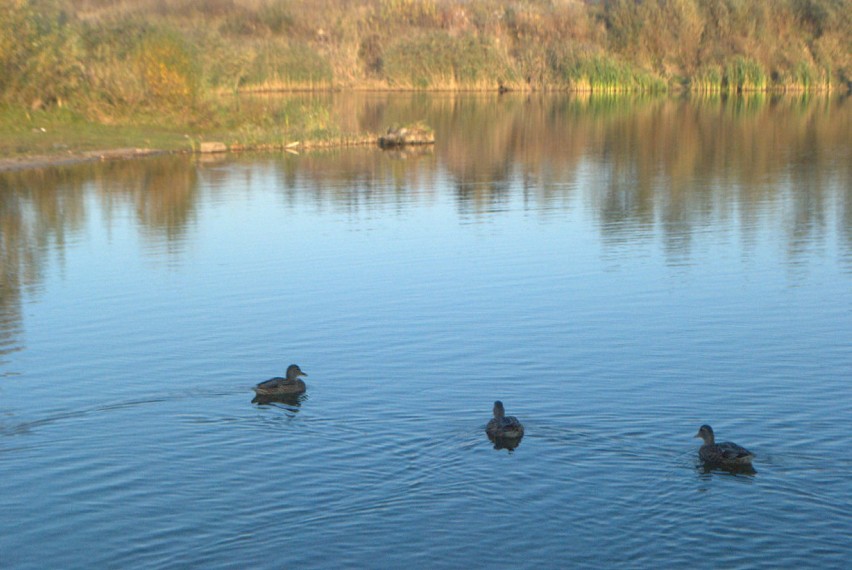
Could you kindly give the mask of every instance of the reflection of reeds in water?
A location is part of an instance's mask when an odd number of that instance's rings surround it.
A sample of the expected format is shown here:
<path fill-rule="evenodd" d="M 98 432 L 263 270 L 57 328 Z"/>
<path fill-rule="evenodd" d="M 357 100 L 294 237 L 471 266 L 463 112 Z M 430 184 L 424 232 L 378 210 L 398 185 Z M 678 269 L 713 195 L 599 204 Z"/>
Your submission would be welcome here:
<path fill-rule="evenodd" d="M 852 150 L 848 137 L 852 127 L 849 99 L 827 97 L 711 94 L 684 99 L 656 97 L 504 95 L 462 96 L 417 93 L 408 95 L 358 94 L 354 96 L 308 95 L 284 98 L 263 97 L 264 108 L 280 104 L 325 109 L 321 114 L 346 123 L 343 130 L 379 132 L 385 125 L 421 120 L 434 127 L 437 142 L 430 154 L 403 161 L 373 148 L 315 151 L 298 157 L 278 155 L 270 162 L 289 201 L 312 202 L 351 212 L 433 202 L 446 179 L 461 215 L 484 216 L 506 209 L 508 202 L 520 197 L 525 208 L 544 210 L 562 208 L 583 188 L 606 242 L 635 239 L 637 227 L 659 231 L 673 260 L 688 254 L 694 230 L 710 223 L 734 223 L 746 234 L 755 220 L 775 215 L 778 227 L 786 227 L 791 261 L 798 259 L 838 227 L 843 258 L 852 266 Z M 131 207 L 147 239 L 179 251 L 198 206 L 200 184 L 214 192 L 236 174 L 230 169 L 200 167 L 190 158 L 167 156 L 141 160 L 84 164 L 71 167 L 0 173 L 0 281 L 5 331 L 15 331 L 20 318 L 20 291 L 39 284 L 50 248 L 62 249 L 87 218 L 85 197 L 93 188 L 108 221 Z M 254 161 L 258 156 L 249 154 L 227 160 Z"/>
<path fill-rule="evenodd" d="M 706 95 L 688 99 L 604 96 L 459 96 L 417 94 L 397 96 L 363 94 L 351 97 L 305 95 L 311 106 L 324 105 L 332 118 L 349 117 L 345 129 L 379 131 L 383 125 L 421 119 L 436 128 L 437 145 L 418 161 L 390 160 L 404 156 L 379 153 L 372 148 L 317 152 L 276 162 L 284 193 L 297 186 L 309 188 L 303 199 L 326 201 L 350 208 L 357 193 L 357 208 L 388 203 L 387 186 L 405 190 L 407 203 L 433 194 L 438 166 L 450 174 L 459 204 L 472 213 L 492 211 L 521 185 L 529 202 L 540 208 L 564 202 L 581 184 L 580 173 L 590 169 L 603 175 L 605 187 L 593 197 L 605 227 L 616 230 L 620 222 L 635 220 L 641 224 L 659 218 L 677 224 L 689 224 L 692 217 L 730 216 L 729 204 L 736 202 L 745 216 L 776 198 L 778 185 L 792 181 L 808 191 L 807 217 L 833 182 L 820 177 L 823 171 L 837 172 L 838 164 L 849 164 L 850 114 L 845 101 L 819 97 Z M 21 203 L 35 209 L 38 226 L 29 227 L 42 237 L 53 234 L 61 241 L 64 231 L 84 216 L 80 187 L 93 181 L 107 211 L 130 200 L 141 224 L 151 236 L 177 242 L 195 213 L 199 170 L 179 156 L 160 159 L 77 166 L 69 169 L 4 173 L 0 182 L 16 191 L 4 198 L 4 211 L 11 217 Z M 231 176 L 226 169 L 203 171 L 204 181 Z M 3 223 L 7 246 L 14 241 L 15 223 Z M 264 108 L 276 106 L 276 98 L 264 97 Z M 290 98 L 279 98 L 284 106 L 301 105 Z M 37 188 L 39 194 L 23 195 L 20 190 Z M 405 149 L 405 158 L 416 151 Z"/>
<path fill-rule="evenodd" d="M 196 195 L 198 187 L 197 181 L 198 171 L 182 157 L 167 157 L 156 161 L 112 162 L 98 173 L 104 179 L 97 187 L 108 204 L 122 206 L 131 203 L 141 225 L 153 239 L 163 239 L 174 244 L 182 239 L 188 224 L 192 220 L 197 204 Z"/>

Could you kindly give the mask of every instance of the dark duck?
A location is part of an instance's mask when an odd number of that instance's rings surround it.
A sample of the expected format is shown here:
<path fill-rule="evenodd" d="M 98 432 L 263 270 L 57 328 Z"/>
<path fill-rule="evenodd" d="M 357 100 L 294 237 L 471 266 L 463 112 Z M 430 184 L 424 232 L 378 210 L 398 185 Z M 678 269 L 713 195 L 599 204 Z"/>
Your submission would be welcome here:
<path fill-rule="evenodd" d="M 504 406 L 501 401 L 495 401 L 493 409 L 493 417 L 488 423 L 486 427 L 486 432 L 489 438 L 521 438 L 524 433 L 524 427 L 516 417 L 512 416 L 506 416 Z"/>
<path fill-rule="evenodd" d="M 702 425 L 695 437 L 701 438 L 704 442 L 697 453 L 706 466 L 733 469 L 747 469 L 751 467 L 752 460 L 754 456 L 750 451 L 741 446 L 731 442 L 726 442 L 716 443 L 713 429 L 708 425 Z"/>
<path fill-rule="evenodd" d="M 306 390 L 306 384 L 299 377 L 308 375 L 301 370 L 299 366 L 294 363 L 287 367 L 286 378 L 276 377 L 260 383 L 254 389 L 258 396 L 269 396 L 294 395 L 303 394 Z"/>

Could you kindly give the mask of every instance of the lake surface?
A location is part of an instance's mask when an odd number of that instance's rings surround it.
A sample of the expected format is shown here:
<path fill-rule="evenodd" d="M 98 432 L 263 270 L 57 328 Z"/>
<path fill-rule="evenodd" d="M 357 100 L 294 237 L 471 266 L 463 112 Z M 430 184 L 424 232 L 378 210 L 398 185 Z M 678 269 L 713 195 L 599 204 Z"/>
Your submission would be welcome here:
<path fill-rule="evenodd" d="M 0 568 L 467 568 L 504 567 L 843 568 L 852 556 L 852 99 L 763 96 L 707 100 L 415 95 L 301 98 L 306 109 L 319 105 L 351 128 L 377 130 L 393 122 L 424 119 L 437 129 L 436 148 L 405 154 L 361 148 L 304 154 L 251 154 L 201 159 L 179 156 L 0 174 Z M 756 453 L 754 475 L 707 471 L 697 464 L 696 430 L 703 423 Z M 279 374 L 293 361 L 308 373 L 308 398 L 296 403 L 252 404 L 253 384 Z M 517 449 L 495 449 L 483 432 L 497 398 L 527 426 Z M 252 100 L 247 113 L 280 103 L 272 98 Z"/>

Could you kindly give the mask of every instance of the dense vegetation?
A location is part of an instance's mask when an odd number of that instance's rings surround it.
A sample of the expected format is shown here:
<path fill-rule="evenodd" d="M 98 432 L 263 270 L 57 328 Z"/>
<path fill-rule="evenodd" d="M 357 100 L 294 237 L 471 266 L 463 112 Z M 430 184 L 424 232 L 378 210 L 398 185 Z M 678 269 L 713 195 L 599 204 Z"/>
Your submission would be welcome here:
<path fill-rule="evenodd" d="M 680 88 L 709 91 L 849 89 L 852 84 L 852 0 L 408 0 L 0 0 L 0 102 L 16 108 L 70 107 L 88 119 L 106 123 L 147 116 L 207 124 L 220 123 L 213 95 L 241 90 L 357 88 L 364 89 L 477 89 L 647 91 Z M 306 129 L 322 129 L 322 125 L 302 125 Z"/>

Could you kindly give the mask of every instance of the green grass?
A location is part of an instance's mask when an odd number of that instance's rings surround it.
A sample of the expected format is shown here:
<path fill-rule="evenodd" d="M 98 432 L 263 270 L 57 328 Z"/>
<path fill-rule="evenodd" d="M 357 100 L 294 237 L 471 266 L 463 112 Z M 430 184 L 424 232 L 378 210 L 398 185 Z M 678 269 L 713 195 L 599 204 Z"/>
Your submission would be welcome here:
<path fill-rule="evenodd" d="M 183 128 L 163 125 L 141 124 L 108 125 L 90 122 L 80 115 L 65 109 L 29 112 L 0 105 L 0 156 L 9 157 L 32 155 L 61 155 L 70 153 L 117 148 L 148 148 L 164 150 L 187 150 L 191 148 L 189 133 Z"/>
<path fill-rule="evenodd" d="M 338 144 L 350 144 L 354 141 L 376 140 L 374 136 L 364 133 L 353 133 L 342 130 L 326 103 L 310 100 L 282 99 L 268 105 L 262 97 L 224 97 L 208 108 L 204 120 L 194 122 L 165 120 L 157 115 L 139 115 L 108 124 L 90 121 L 83 115 L 70 109 L 54 107 L 37 111 L 27 111 L 17 106 L 0 105 L 0 157 L 11 158 L 32 155 L 59 156 L 90 151 L 123 148 L 145 148 L 169 151 L 188 151 L 196 149 L 201 141 L 219 141 L 235 148 L 277 148 L 296 142 L 306 145 L 323 146 Z"/>

